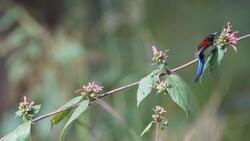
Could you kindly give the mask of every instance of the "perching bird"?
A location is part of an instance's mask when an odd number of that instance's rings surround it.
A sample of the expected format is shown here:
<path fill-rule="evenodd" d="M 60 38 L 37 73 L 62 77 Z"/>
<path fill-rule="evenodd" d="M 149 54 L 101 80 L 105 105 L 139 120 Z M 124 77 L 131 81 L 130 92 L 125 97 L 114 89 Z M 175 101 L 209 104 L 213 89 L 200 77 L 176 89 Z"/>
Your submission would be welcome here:
<path fill-rule="evenodd" d="M 205 57 L 204 53 L 206 49 L 207 50 L 208 48 L 213 46 L 214 39 L 216 35 L 219 32 L 214 32 L 216 33 L 209 34 L 203 41 L 199 43 L 196 53 L 196 55 L 198 59 L 198 63 L 196 75 L 195 80 L 195 82 L 197 82 L 201 76 L 203 72 L 203 68 L 205 63 Z"/>

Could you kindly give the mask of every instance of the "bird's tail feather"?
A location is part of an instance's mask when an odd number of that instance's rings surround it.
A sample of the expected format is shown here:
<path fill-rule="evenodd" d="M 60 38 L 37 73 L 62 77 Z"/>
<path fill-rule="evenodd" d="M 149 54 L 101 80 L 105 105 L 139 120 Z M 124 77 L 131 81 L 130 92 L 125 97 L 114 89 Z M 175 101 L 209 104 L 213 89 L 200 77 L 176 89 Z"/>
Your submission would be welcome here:
<path fill-rule="evenodd" d="M 200 54 L 198 57 L 198 62 L 197 71 L 196 75 L 195 82 L 197 82 L 201 76 L 203 72 L 204 62 L 205 64 L 205 58 L 203 54 Z"/>

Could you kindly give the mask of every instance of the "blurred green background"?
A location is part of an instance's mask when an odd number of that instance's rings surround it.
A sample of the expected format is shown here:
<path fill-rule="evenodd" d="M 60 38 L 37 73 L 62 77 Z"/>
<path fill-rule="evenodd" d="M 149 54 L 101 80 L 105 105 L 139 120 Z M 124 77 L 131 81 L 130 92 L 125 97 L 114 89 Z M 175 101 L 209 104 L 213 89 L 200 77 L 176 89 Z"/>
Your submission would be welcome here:
<path fill-rule="evenodd" d="M 0 0 L 0 7 L 0 136 L 7 134 L 17 126 L 20 122 L 14 114 L 24 94 L 37 103 L 42 103 L 41 115 L 56 109 L 75 95 L 73 90 L 92 80 L 104 86 L 106 91 L 137 81 L 155 68 L 151 64 L 151 46 L 155 45 L 163 49 L 170 49 L 168 61 L 172 68 L 190 60 L 194 58 L 195 49 L 198 43 L 206 34 L 220 30 L 228 20 L 233 24 L 233 29 L 240 31 L 240 35 L 250 33 L 250 14 L 249 9 L 250 1 L 244 0 L 191 0 L 187 1 L 181 0 L 52 0 Z M 148 135 L 137 137 L 151 119 L 152 109 L 157 104 L 166 108 L 169 125 L 166 130 L 161 131 L 161 139 L 172 141 L 236 141 L 249 141 L 250 137 L 250 66 L 249 61 L 250 39 L 246 39 L 239 42 L 238 47 L 240 51 L 236 54 L 230 49 L 227 53 L 220 68 L 212 74 L 208 73 L 203 79 L 203 84 L 194 84 L 195 65 L 178 72 L 192 89 L 194 97 L 194 111 L 191 119 L 187 119 L 184 112 L 170 100 L 168 96 L 151 95 L 144 100 L 140 108 L 136 107 L 136 87 L 132 88 L 104 98 L 105 103 L 92 105 L 70 129 L 65 140 L 102 141 L 154 140 L 154 128 Z M 32 129 L 32 141 L 53 141 L 59 139 L 59 134 L 64 124 L 63 122 L 50 131 L 49 119 L 38 122 Z M 113 108 L 111 112 L 106 109 L 107 105 Z"/>

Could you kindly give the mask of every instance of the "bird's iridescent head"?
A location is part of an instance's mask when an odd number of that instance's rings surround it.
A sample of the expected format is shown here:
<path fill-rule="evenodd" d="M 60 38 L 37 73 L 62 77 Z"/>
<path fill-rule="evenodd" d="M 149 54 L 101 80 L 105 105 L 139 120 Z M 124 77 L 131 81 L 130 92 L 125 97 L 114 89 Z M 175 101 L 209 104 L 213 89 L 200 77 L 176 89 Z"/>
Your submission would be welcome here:
<path fill-rule="evenodd" d="M 210 33 L 207 38 L 210 40 L 208 41 L 213 41 L 215 37 L 218 33 L 219 32 L 213 32 L 215 33 Z"/>

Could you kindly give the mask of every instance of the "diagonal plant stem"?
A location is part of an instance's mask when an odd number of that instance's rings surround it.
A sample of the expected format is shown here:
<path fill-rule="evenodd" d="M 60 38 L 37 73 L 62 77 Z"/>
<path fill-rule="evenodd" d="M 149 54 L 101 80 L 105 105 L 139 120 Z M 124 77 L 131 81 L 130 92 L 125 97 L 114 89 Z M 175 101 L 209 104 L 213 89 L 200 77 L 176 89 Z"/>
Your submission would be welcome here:
<path fill-rule="evenodd" d="M 136 86 L 139 84 L 139 81 L 132 83 L 118 88 L 107 92 L 103 93 L 95 99 L 94 98 L 91 102 L 95 101 L 97 99 L 102 98 L 104 97 L 112 94 L 126 89 L 131 87 Z M 57 110 L 52 112 L 38 117 L 32 120 L 33 123 L 35 123 L 40 120 L 50 117 L 56 114 L 64 111 L 70 109 L 74 108 L 78 106 L 79 106 L 80 103 L 78 103 L 74 105 L 66 108 L 60 108 Z M 193 59 L 195 60 L 192 60 L 188 62 L 183 65 L 182 65 L 170 70 L 170 73 L 172 73 L 185 68 L 193 64 L 197 61 L 197 59 Z"/>
<path fill-rule="evenodd" d="M 238 41 L 243 39 L 246 38 L 250 37 L 250 34 L 248 34 L 243 36 L 242 36 L 236 39 L 238 40 Z"/>
<path fill-rule="evenodd" d="M 69 109 L 76 108 L 78 106 L 79 106 L 80 103 L 78 103 L 76 104 L 66 108 L 60 108 L 57 110 L 53 112 L 40 116 L 32 120 L 33 123 L 35 123 L 40 120 L 50 117 L 56 114 L 64 111 Z M 109 95 L 115 93 L 119 91 L 121 91 L 128 88 L 135 86 L 139 84 L 139 81 L 132 83 L 118 88 L 107 92 L 103 93 L 95 99 L 94 99 L 89 102 L 92 102 L 98 99 Z"/>
<path fill-rule="evenodd" d="M 156 126 L 155 139 L 154 141 L 158 141 L 159 131 L 159 124 L 160 123 L 156 122 Z"/>
<path fill-rule="evenodd" d="M 117 88 L 107 92 L 105 92 L 100 95 L 96 98 L 91 100 L 90 102 L 92 103 L 93 102 L 97 99 L 102 98 L 104 97 L 120 91 L 127 89 L 131 87 L 136 86 L 139 84 L 139 81 L 137 81 L 132 83 L 131 83 L 127 85 Z M 50 117 L 58 113 L 62 112 L 66 110 L 75 108 L 75 107 L 79 106 L 80 103 L 78 103 L 70 107 L 64 108 L 60 108 L 55 111 L 52 112 L 47 114 L 42 115 L 32 120 L 32 123 L 35 123 L 43 119 L 49 118 Z M 170 74 L 178 71 L 190 66 L 195 63 L 196 63 L 198 59 L 196 58 L 184 64 L 169 70 L 168 69 L 168 73 L 170 73 Z M 238 41 L 243 39 L 248 38 L 250 37 L 250 34 L 248 34 L 243 36 L 242 36 L 236 39 L 238 40 Z M 160 75 L 163 76 L 167 74 L 162 74 L 164 75 Z"/>

